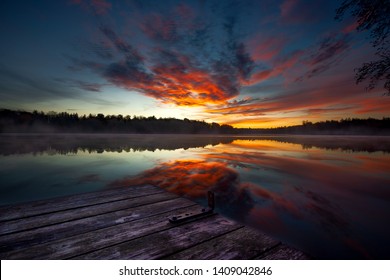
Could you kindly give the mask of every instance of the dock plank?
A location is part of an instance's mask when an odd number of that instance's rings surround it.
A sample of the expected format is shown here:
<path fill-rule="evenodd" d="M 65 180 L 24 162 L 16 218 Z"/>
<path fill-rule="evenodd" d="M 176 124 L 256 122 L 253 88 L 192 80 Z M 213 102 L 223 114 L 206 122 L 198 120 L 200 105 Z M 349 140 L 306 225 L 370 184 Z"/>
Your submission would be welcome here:
<path fill-rule="evenodd" d="M 165 192 L 164 190 L 152 185 L 145 185 L 141 186 L 134 186 L 126 188 L 118 188 L 107 190 L 87 193 L 52 199 L 20 204 L 12 206 L 0 206 L 0 221 L 5 221 L 49 213 L 98 204 L 103 202 L 107 202 L 124 199 L 125 198 L 132 198 Z"/>
<path fill-rule="evenodd" d="M 219 260 L 230 259 L 251 259 L 256 257 L 279 244 L 280 242 L 262 233 L 248 227 L 244 227 L 205 242 L 186 249 L 180 252 L 165 257 L 165 259 L 187 259 L 191 260 L 196 259 L 215 259 Z"/>
<path fill-rule="evenodd" d="M 284 244 L 280 244 L 280 245 L 272 249 L 268 252 L 263 255 L 261 255 L 255 259 L 270 260 L 307 260 L 312 259 L 311 257 L 301 251 L 298 250 L 294 248 L 288 246 Z"/>
<path fill-rule="evenodd" d="M 71 221 L 48 226 L 46 226 L 12 234 L 0 236 L 0 254 L 6 252 L 28 248 L 34 245 L 46 243 L 56 240 L 63 239 L 69 237 L 73 237 L 80 234 L 94 231 L 102 228 L 109 227 L 129 222 L 143 219 L 165 213 L 171 213 L 171 211 L 178 210 L 182 208 L 197 205 L 193 202 L 183 198 L 175 198 L 175 199 L 153 203 L 132 208 L 103 214 L 96 216 L 83 218 Z"/>
<path fill-rule="evenodd" d="M 114 189 L 69 197 L 0 208 L 2 220 L 0 218 L 0 259 L 7 259 L 308 259 L 307 255 L 295 249 L 291 248 L 264 234 L 227 219 L 216 213 L 175 225 L 168 223 L 168 217 L 199 211 L 202 207 L 191 201 L 153 186 L 149 185 Z"/>
<path fill-rule="evenodd" d="M 12 251 L 4 254 L 0 254 L 0 256 L 9 259 L 65 259 L 79 256 L 91 252 L 109 247 L 116 250 L 116 247 L 120 247 L 122 243 L 148 235 L 163 230 L 172 228 L 174 226 L 168 222 L 168 217 L 178 213 L 181 214 L 190 211 L 200 210 L 200 206 L 196 205 L 171 211 L 147 218 L 131 222 L 127 222 L 110 227 L 108 227 L 75 236 L 36 246 L 32 246 L 28 248 L 21 250 Z"/>
<path fill-rule="evenodd" d="M 87 217 L 95 216 L 100 214 L 117 211 L 143 205 L 145 205 L 156 202 L 177 198 L 177 195 L 166 192 L 154 194 L 145 196 L 120 200 L 79 208 L 44 214 L 30 217 L 20 220 L 14 220 L 0 223 L 0 235 L 23 231 L 30 229 L 41 227 L 58 223 L 61 223 Z"/>
<path fill-rule="evenodd" d="M 177 251 L 179 251 L 210 239 L 237 229 L 243 226 L 225 218 L 219 215 L 214 215 L 196 221 L 151 234 L 143 237 L 126 242 L 87 254 L 79 256 L 75 259 L 160 259 Z"/>

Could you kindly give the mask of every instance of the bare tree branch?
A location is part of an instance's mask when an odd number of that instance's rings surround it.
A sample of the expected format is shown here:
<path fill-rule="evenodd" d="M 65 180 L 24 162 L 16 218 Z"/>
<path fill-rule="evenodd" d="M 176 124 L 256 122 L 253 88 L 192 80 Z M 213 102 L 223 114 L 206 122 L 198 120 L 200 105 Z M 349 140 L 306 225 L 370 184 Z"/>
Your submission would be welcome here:
<path fill-rule="evenodd" d="M 356 83 L 360 83 L 365 80 L 369 80 L 369 83 L 366 89 L 371 90 L 375 88 L 379 82 L 384 81 L 385 94 L 390 96 L 390 42 L 388 37 L 390 32 L 390 0 L 345 0 L 336 11 L 335 19 L 341 20 L 348 11 L 357 20 L 357 31 L 362 31 L 366 30 L 370 32 L 371 42 L 372 46 L 376 49 L 376 55 L 380 58 L 378 60 L 365 63 L 359 68 L 355 69 L 356 73 L 355 77 Z"/>

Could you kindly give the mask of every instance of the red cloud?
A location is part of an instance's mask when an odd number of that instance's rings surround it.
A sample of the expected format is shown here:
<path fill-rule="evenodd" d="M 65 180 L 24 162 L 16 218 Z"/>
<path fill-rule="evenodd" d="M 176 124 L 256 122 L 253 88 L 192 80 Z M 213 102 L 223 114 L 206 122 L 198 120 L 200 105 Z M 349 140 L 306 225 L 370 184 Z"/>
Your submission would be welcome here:
<path fill-rule="evenodd" d="M 375 98 L 368 98 L 363 100 L 361 100 L 357 105 L 356 103 L 356 108 L 355 113 L 358 114 L 364 114 L 368 115 L 379 114 L 383 115 L 384 114 L 388 114 L 390 111 L 390 103 L 388 102 L 379 102 L 381 101 Z"/>
<path fill-rule="evenodd" d="M 152 69 L 157 75 L 157 79 L 151 89 L 147 91 L 147 94 L 159 99 L 164 99 L 170 102 L 173 102 L 179 105 L 202 105 L 210 103 L 221 103 L 224 101 L 233 97 L 226 91 L 213 81 L 208 72 L 194 69 L 188 69 L 188 71 L 184 72 L 173 70 L 163 66 Z"/>
<path fill-rule="evenodd" d="M 199 69 L 187 68 L 185 72 L 173 67 L 160 65 L 151 68 L 153 74 L 149 77 L 145 72 L 135 71 L 131 72 L 131 79 L 126 72 L 123 76 L 118 72 L 113 72 L 109 78 L 111 82 L 125 88 L 140 91 L 147 95 L 166 103 L 172 103 L 183 106 L 197 106 L 209 104 L 221 104 L 225 101 L 233 97 L 239 93 L 225 90 L 221 84 L 224 79 L 220 77 L 218 83 L 215 80 L 207 71 L 203 71 Z M 231 83 L 227 79 L 226 84 Z"/>
<path fill-rule="evenodd" d="M 342 33 L 347 34 L 352 32 L 355 31 L 359 24 L 357 23 L 359 22 L 354 21 L 356 22 L 353 22 L 350 24 L 346 26 L 342 29 Z"/>
<path fill-rule="evenodd" d="M 280 75 L 284 73 L 288 70 L 296 65 L 302 57 L 303 51 L 296 51 L 289 55 L 286 59 L 282 59 L 275 62 L 272 68 L 272 69 L 263 70 L 253 74 L 248 81 L 241 81 L 246 85 L 251 85 L 256 84 L 263 81 Z"/>
<path fill-rule="evenodd" d="M 271 69 L 267 69 L 267 70 L 260 71 L 256 73 L 254 73 L 246 83 L 246 85 L 251 85 L 267 80 L 268 78 L 276 76 L 281 73 L 280 71 L 272 70 Z"/>
<path fill-rule="evenodd" d="M 356 89 L 349 85 L 354 82 L 345 80 L 336 86 L 335 78 L 331 79 L 325 78 L 313 85 L 309 79 L 304 80 L 305 85 L 295 82 L 307 78 L 312 78 L 339 62 L 347 51 L 352 49 L 350 36 L 346 33 L 353 29 L 354 25 L 348 26 L 334 36 L 327 35 L 316 47 L 306 47 L 291 53 L 286 58 L 284 53 L 291 48 L 284 36 L 276 36 L 253 34 L 247 35 L 255 39 L 244 39 L 247 45 L 242 44 L 243 38 L 232 33 L 229 26 L 239 26 L 236 21 L 229 17 L 224 20 L 230 24 L 212 25 L 207 20 L 201 21 L 202 12 L 198 9 L 185 4 L 181 4 L 169 9 L 167 13 L 157 12 L 133 12 L 135 20 L 132 26 L 141 30 L 132 30 L 132 35 L 119 36 L 109 27 L 100 27 L 108 46 L 99 49 L 99 61 L 94 63 L 88 60 L 72 60 L 74 70 L 86 67 L 92 69 L 113 85 L 136 91 L 165 103 L 171 103 L 181 106 L 204 106 L 206 113 L 217 114 L 234 114 L 239 117 L 291 112 L 295 111 L 299 117 L 314 113 L 318 115 L 321 111 L 309 110 L 319 108 L 330 109 L 337 113 L 334 107 L 339 104 L 341 108 L 356 109 L 357 114 L 366 114 L 372 110 L 387 111 L 389 106 L 385 103 L 372 100 L 365 102 L 356 97 Z M 276 77 L 284 78 L 285 84 L 275 80 L 278 84 L 278 96 L 266 99 L 237 104 L 227 102 L 238 95 L 242 87 L 254 94 L 261 95 L 261 90 L 254 92 L 259 88 L 258 84 Z M 74 3 L 93 10 L 100 15 L 112 7 L 109 2 L 102 0 L 73 0 Z M 291 18 L 304 5 L 302 0 L 286 0 L 280 7 L 282 17 Z M 83 84 L 83 89 L 98 90 L 97 84 Z M 347 75 L 352 69 L 347 69 L 340 75 Z M 217 45 L 213 45 L 217 41 L 222 41 Z M 276 93 L 275 88 L 269 94 Z M 309 9 L 305 6 L 304 13 Z"/>
<path fill-rule="evenodd" d="M 344 71 L 341 73 L 336 73 L 320 80 L 316 79 L 306 80 L 304 84 L 296 83 L 291 85 L 294 89 L 288 89 L 284 95 L 257 100 L 250 100 L 243 104 L 230 103 L 223 106 L 218 106 L 207 108 L 206 111 L 211 114 L 220 115 L 231 115 L 237 122 L 241 117 L 251 116 L 256 117 L 268 114 L 284 114 L 290 112 L 296 114 L 290 119 L 295 120 L 295 124 L 300 124 L 303 118 L 317 118 L 317 120 L 323 120 L 330 115 L 334 118 L 340 119 L 341 118 L 362 116 L 363 117 L 381 117 L 390 111 L 390 103 L 385 101 L 382 96 L 373 94 L 369 96 L 365 94 L 363 89 L 353 83 L 350 72 Z M 271 77 L 277 74 L 282 69 L 288 70 L 286 68 L 294 63 L 294 58 L 282 65 L 268 72 L 254 74 L 250 80 L 250 83 L 255 83 Z M 288 122 L 287 116 L 280 115 L 275 118 Z M 259 117 L 258 122 L 263 121 Z"/>
<path fill-rule="evenodd" d="M 194 106 L 198 106 L 210 104 L 219 104 L 238 95 L 240 86 L 239 81 L 245 78 L 251 71 L 252 60 L 247 55 L 243 44 L 234 45 L 230 50 L 233 55 L 224 61 L 220 61 L 213 63 L 204 68 L 200 68 L 196 62 L 196 57 L 186 55 L 177 51 L 160 48 L 156 48 L 154 57 L 150 57 L 148 62 L 138 50 L 123 40 L 111 29 L 103 26 L 100 31 L 108 38 L 118 51 L 124 58 L 122 61 L 110 64 L 103 72 L 104 77 L 114 84 L 127 89 L 139 91 L 147 95 L 166 103 L 173 103 L 177 105 Z"/>
<path fill-rule="evenodd" d="M 249 41 L 248 45 L 250 50 L 251 50 L 252 58 L 257 61 L 268 61 L 270 60 L 279 54 L 285 45 L 286 41 L 287 40 L 282 37 L 271 36 L 269 37 L 263 38 L 263 35 L 258 35 L 253 39 Z"/>

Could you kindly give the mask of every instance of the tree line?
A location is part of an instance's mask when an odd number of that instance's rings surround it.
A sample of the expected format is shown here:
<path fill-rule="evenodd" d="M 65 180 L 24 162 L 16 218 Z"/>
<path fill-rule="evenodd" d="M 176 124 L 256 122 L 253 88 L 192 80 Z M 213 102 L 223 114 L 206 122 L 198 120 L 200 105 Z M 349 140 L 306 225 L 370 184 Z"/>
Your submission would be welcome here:
<path fill-rule="evenodd" d="M 60 112 L 62 113 L 51 112 L 47 113 L 35 111 L 31 112 L 16 110 L 0 109 L 0 133 L 122 133 L 145 134 L 216 134 L 249 135 L 279 134 L 342 135 L 390 135 L 390 118 L 375 119 L 371 118 L 366 119 L 350 118 L 339 120 L 341 121 L 330 120 L 314 123 L 307 121 L 303 121 L 302 125 L 278 127 L 265 129 L 237 128 L 225 124 L 211 123 L 196 120 L 169 118 L 163 118 L 135 116 L 92 114 L 79 116 L 77 113 Z"/>
<path fill-rule="evenodd" d="M 362 119 L 356 118 L 346 118 L 338 121 L 334 120 L 328 120 L 314 123 L 309 121 L 303 121 L 302 125 L 288 126 L 266 129 L 242 129 L 240 133 L 247 134 L 283 134 L 316 135 L 390 135 L 390 118 L 375 119 L 373 118 Z"/>
<path fill-rule="evenodd" d="M 19 132 L 28 133 L 32 132 L 53 133 L 127 133 L 150 134 L 154 133 L 171 134 L 227 134 L 234 133 L 235 129 L 229 125 L 221 125 L 217 123 L 207 123 L 204 121 L 191 120 L 187 119 L 182 120 L 174 118 L 164 118 L 133 116 L 94 114 L 80 116 L 76 113 L 59 112 L 61 113 L 51 112 L 47 113 L 35 111 L 31 112 L 2 109 L 0 112 L 0 133 L 15 133 Z"/>

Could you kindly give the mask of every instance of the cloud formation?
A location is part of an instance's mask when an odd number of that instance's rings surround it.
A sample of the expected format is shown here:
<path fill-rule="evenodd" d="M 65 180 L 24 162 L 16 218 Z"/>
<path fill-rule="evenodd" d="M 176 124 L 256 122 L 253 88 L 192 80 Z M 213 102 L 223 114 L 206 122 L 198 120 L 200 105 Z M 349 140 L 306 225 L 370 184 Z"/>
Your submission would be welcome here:
<path fill-rule="evenodd" d="M 168 19 L 164 16 L 155 13 L 145 16 L 146 20 L 140 23 L 140 29 L 146 37 L 150 39 L 151 49 L 146 52 L 132 45 L 127 38 L 119 36 L 111 27 L 105 25 L 99 28 L 101 33 L 111 46 L 99 47 L 95 44 L 93 50 L 97 56 L 112 61 L 108 63 L 102 60 L 94 62 L 88 59 L 71 58 L 71 70 L 79 70 L 85 67 L 98 73 L 112 84 L 130 90 L 135 90 L 166 103 L 189 106 L 200 106 L 208 104 L 220 104 L 238 95 L 241 86 L 251 76 L 254 66 L 254 62 L 248 52 L 244 43 L 239 40 L 233 32 L 235 22 L 235 18 L 227 18 L 218 29 L 225 38 L 226 44 L 221 46 L 214 56 L 205 57 L 207 42 L 200 42 L 205 40 L 204 35 L 198 34 L 204 27 L 197 24 L 188 24 L 189 28 L 185 31 L 189 34 L 185 38 L 181 35 L 184 31 L 178 31 L 178 23 L 173 19 Z M 188 13 L 193 13 L 183 5 L 174 8 L 180 13 L 179 19 Z M 187 40 L 196 40 L 200 43 L 205 43 L 205 47 L 194 48 Z M 116 56 L 110 55 L 115 50 Z M 178 49 L 182 45 L 184 49 Z"/>
<path fill-rule="evenodd" d="M 86 82 L 81 80 L 73 79 L 67 79 L 57 78 L 56 81 L 67 85 L 71 87 L 75 87 L 80 89 L 83 90 L 91 92 L 101 92 L 103 88 L 106 84 L 94 83 Z"/>
<path fill-rule="evenodd" d="M 352 35 L 356 23 L 341 24 L 333 20 L 333 15 L 335 3 L 326 1 L 315 2 L 303 0 L 286 0 L 268 5 L 260 4 L 255 1 L 222 3 L 218 1 L 202 2 L 189 1 L 169 4 L 131 2 L 129 10 L 123 13 L 124 21 L 109 17 L 113 7 L 105 1 L 75 1 L 82 7 L 87 6 L 94 10 L 99 22 L 91 42 L 87 46 L 91 55 L 82 57 L 69 56 L 70 69 L 77 72 L 87 68 L 110 84 L 131 91 L 135 91 L 165 104 L 180 106 L 199 106 L 211 117 L 224 114 L 245 117 L 264 116 L 281 112 L 290 114 L 294 109 L 296 118 L 315 113 L 320 117 L 320 112 L 317 108 L 325 108 L 324 115 L 336 111 L 339 94 L 334 94 L 330 89 L 335 80 L 324 78 L 325 82 L 320 82 L 321 88 L 315 87 L 311 81 L 328 74 L 345 60 L 349 52 L 354 51 L 355 40 Z M 89 90 L 99 90 L 91 83 L 84 83 L 79 86 Z M 352 112 L 354 105 L 343 104 L 339 108 L 349 108 L 338 112 Z M 262 97 L 267 88 L 273 88 L 266 100 Z M 342 75 L 346 84 L 352 84 L 345 71 Z M 351 99 L 352 93 L 346 92 L 347 99 Z M 326 21 L 329 16 L 330 22 Z"/>
<path fill-rule="evenodd" d="M 346 34 L 332 34 L 322 39 L 318 46 L 309 57 L 306 62 L 310 66 L 310 70 L 306 73 L 306 77 L 310 78 L 323 72 L 336 63 L 340 60 L 341 55 L 347 51 L 350 47 L 350 37 Z"/>

